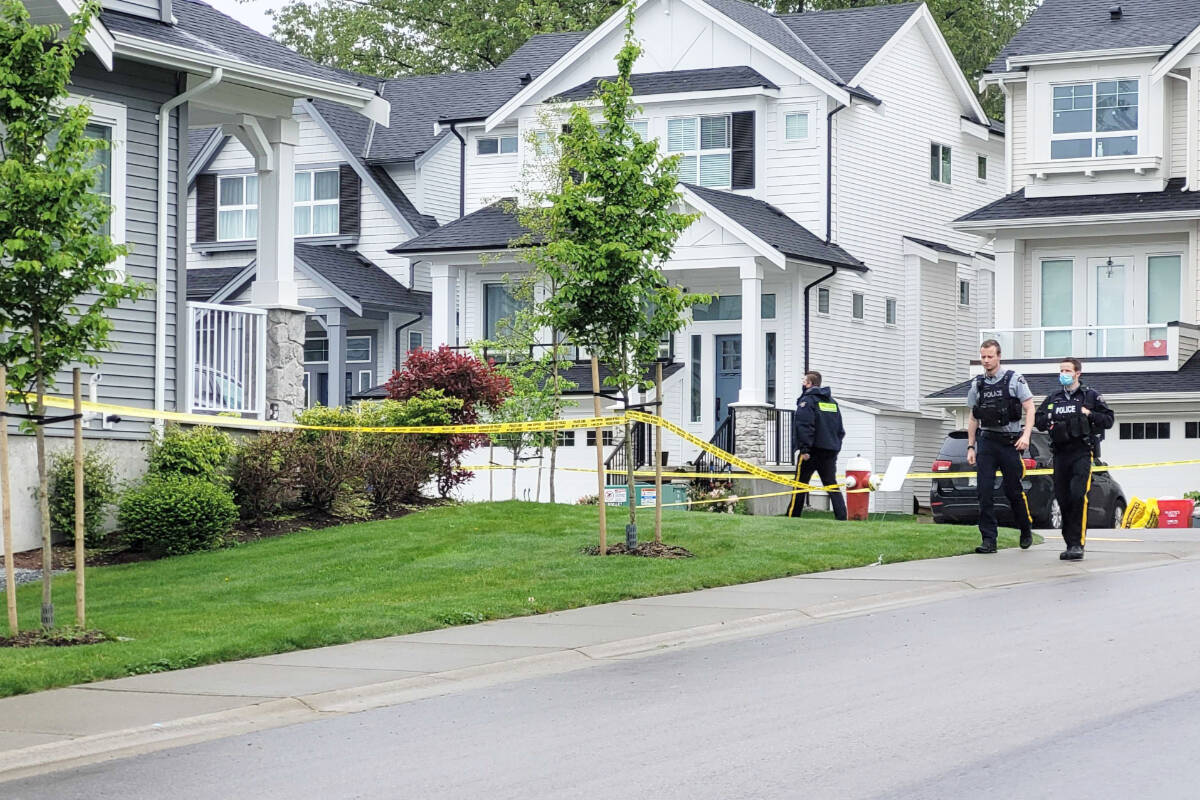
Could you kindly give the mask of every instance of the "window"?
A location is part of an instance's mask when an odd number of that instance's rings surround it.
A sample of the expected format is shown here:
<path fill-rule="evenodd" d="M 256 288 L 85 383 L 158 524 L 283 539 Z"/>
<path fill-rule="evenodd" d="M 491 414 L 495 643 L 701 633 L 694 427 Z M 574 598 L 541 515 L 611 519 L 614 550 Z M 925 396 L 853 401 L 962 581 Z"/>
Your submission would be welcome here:
<path fill-rule="evenodd" d="M 930 176 L 931 181 L 951 185 L 951 147 L 935 143 L 930 146 L 930 163 L 931 167 Z"/>
<path fill-rule="evenodd" d="M 614 442 L 614 435 L 611 429 L 603 429 L 602 434 L 602 442 L 603 446 L 612 446 Z M 595 430 L 586 430 L 586 445 L 590 447 L 595 447 L 596 443 Z"/>
<path fill-rule="evenodd" d="M 525 306 L 513 298 L 505 285 L 494 283 L 484 285 L 485 298 L 484 321 L 484 338 L 490 341 L 495 341 L 509 333 L 513 321 L 519 311 Z"/>
<path fill-rule="evenodd" d="M 766 378 L 767 384 L 766 388 L 767 398 L 767 403 L 771 405 L 775 404 L 776 395 L 777 351 L 777 335 L 774 331 L 765 333 L 766 341 Z"/>
<path fill-rule="evenodd" d="M 988 158 L 983 155 L 977 155 L 977 178 L 982 181 L 986 181 L 988 177 Z"/>
<path fill-rule="evenodd" d="M 822 287 L 818 288 L 817 303 L 817 307 L 818 313 L 825 314 L 830 314 L 830 289 Z"/>
<path fill-rule="evenodd" d="M 312 400 L 310 394 L 310 375 L 312 374 L 305 370 L 302 381 L 303 393 L 303 406 L 307 408 L 312 406 Z"/>
<path fill-rule="evenodd" d="M 1051 159 L 1061 159 L 1136 155 L 1138 151 L 1139 89 L 1137 80 L 1118 80 L 1054 86 L 1053 93 Z"/>
<path fill-rule="evenodd" d="M 372 341 L 370 335 L 361 335 L 359 336 L 348 336 L 346 340 L 346 359 L 347 363 L 362 363 L 371 361 Z"/>
<path fill-rule="evenodd" d="M 575 445 L 575 430 L 559 430 L 555 432 L 556 445 L 559 447 L 569 447 Z"/>
<path fill-rule="evenodd" d="M 667 119 L 667 151 L 671 154 L 681 154 L 678 175 L 680 182 L 697 184 L 707 187 L 727 189 L 731 187 L 732 154 L 731 147 L 731 124 L 729 115 Z"/>
<path fill-rule="evenodd" d="M 1200 438 L 1200 421 L 1187 421 L 1185 424 L 1185 438 L 1190 439 L 1196 439 Z"/>
<path fill-rule="evenodd" d="M 358 373 L 359 379 L 358 384 L 358 392 L 361 393 L 368 391 L 372 387 L 374 382 L 373 373 L 369 370 L 360 370 Z"/>
<path fill-rule="evenodd" d="M 885 324 L 890 325 L 895 325 L 897 320 L 897 300 L 894 298 L 887 298 L 885 302 Z"/>
<path fill-rule="evenodd" d="M 1165 256 L 1149 256 L 1147 262 L 1148 281 L 1147 290 L 1147 323 L 1159 325 L 1180 320 L 1181 282 L 1181 258 L 1178 254 Z M 1162 339 L 1167 337 L 1167 329 L 1163 327 L 1152 327 L 1149 332 L 1150 338 Z"/>
<path fill-rule="evenodd" d="M 1041 261 L 1041 327 L 1068 327 L 1072 325 L 1073 315 L 1073 298 L 1074 264 L 1070 259 L 1055 259 Z M 1048 331 L 1043 333 L 1043 358 L 1071 356 L 1072 332 L 1068 330 L 1061 331 Z"/>
<path fill-rule="evenodd" d="M 964 306 L 970 306 L 970 282 L 967 280 L 963 280 L 959 279 L 958 299 L 959 305 Z"/>
<path fill-rule="evenodd" d="M 410 352 L 422 349 L 423 343 L 421 332 L 409 332 L 409 342 L 408 349 Z"/>
<path fill-rule="evenodd" d="M 86 125 L 84 133 L 86 137 L 102 141 L 106 144 L 94 152 L 89 161 L 88 167 L 99 167 L 94 186 L 95 193 L 103 197 L 112 205 L 112 169 L 111 165 L 112 151 L 112 130 L 110 126 L 91 123 Z M 101 232 L 106 235 L 111 234 L 111 216 L 101 228 Z"/>
<path fill-rule="evenodd" d="M 339 197 L 340 173 L 337 169 L 314 171 L 299 171 L 295 173 L 294 196 L 294 235 L 301 236 L 336 235 L 339 231 Z"/>
<path fill-rule="evenodd" d="M 740 320 L 742 316 L 742 299 L 740 295 L 723 295 L 716 297 L 710 304 L 693 306 L 693 321 L 719 321 Z M 776 294 L 761 294 L 760 311 L 762 319 L 774 319 L 776 315 Z"/>
<path fill-rule="evenodd" d="M 629 125 L 643 141 L 647 141 L 649 138 L 649 134 L 648 130 L 649 124 L 647 120 L 630 120 Z"/>
<path fill-rule="evenodd" d="M 691 335 L 690 340 L 690 422 L 701 422 L 702 391 L 701 387 L 702 367 L 702 337 L 698 335 Z"/>
<path fill-rule="evenodd" d="M 112 209 L 110 217 L 101 229 L 102 233 L 109 235 L 114 244 L 124 244 L 126 240 L 125 212 L 127 113 L 125 105 L 87 97 L 70 96 L 61 101 L 66 105 L 73 106 L 87 103 L 91 110 L 91 118 L 85 128 L 85 136 L 103 141 L 108 145 L 94 152 L 88 166 L 100 166 L 93 190 L 108 199 Z M 124 280 L 125 257 L 121 256 L 112 264 L 111 279 L 118 281 Z"/>
<path fill-rule="evenodd" d="M 329 350 L 327 337 L 306 337 L 304 344 L 303 355 L 303 359 L 304 363 L 328 363 L 328 358 Z"/>
<path fill-rule="evenodd" d="M 258 220 L 258 175 L 220 176 L 218 183 L 217 218 L 217 241 L 237 241 L 257 238 Z"/>
<path fill-rule="evenodd" d="M 852 293 L 852 318 L 858 320 L 863 320 L 865 317 L 865 296 L 861 293 Z"/>
<path fill-rule="evenodd" d="M 518 145 L 519 139 L 515 134 L 509 136 L 491 137 L 481 138 L 477 140 L 477 155 L 503 155 L 514 154 L 518 152 Z"/>
<path fill-rule="evenodd" d="M 791 111 L 783 113 L 783 123 L 784 141 L 789 143 L 806 142 L 810 140 L 809 111 Z"/>
<path fill-rule="evenodd" d="M 1171 424 L 1167 422 L 1137 422 L 1133 423 L 1119 423 L 1119 438 L 1123 440 L 1165 440 L 1171 438 Z"/>

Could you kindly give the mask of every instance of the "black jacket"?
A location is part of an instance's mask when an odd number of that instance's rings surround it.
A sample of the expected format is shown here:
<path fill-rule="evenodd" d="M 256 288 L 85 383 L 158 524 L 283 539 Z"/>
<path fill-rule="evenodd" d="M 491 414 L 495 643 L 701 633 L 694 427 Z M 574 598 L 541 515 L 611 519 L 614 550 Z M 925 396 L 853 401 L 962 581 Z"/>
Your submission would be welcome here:
<path fill-rule="evenodd" d="M 1093 447 L 1114 424 L 1115 415 L 1099 393 L 1088 387 L 1081 385 L 1072 393 L 1065 387 L 1050 394 L 1042 403 L 1035 416 L 1035 426 L 1038 430 L 1050 433 L 1052 446 L 1057 448 L 1077 444 L 1086 444 Z M 1091 413 L 1085 416 L 1080 409 L 1086 407 Z"/>
<path fill-rule="evenodd" d="M 805 391 L 798 400 L 792 423 L 792 449 L 807 453 L 814 449 L 840 451 L 845 434 L 839 406 L 833 398 L 829 387 L 814 387 Z"/>

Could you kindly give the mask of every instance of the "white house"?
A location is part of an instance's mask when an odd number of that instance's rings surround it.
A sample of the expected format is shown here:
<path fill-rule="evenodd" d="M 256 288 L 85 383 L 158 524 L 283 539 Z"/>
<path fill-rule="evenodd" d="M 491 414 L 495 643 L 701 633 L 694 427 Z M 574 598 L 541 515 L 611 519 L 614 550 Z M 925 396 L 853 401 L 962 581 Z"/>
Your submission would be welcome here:
<path fill-rule="evenodd" d="M 990 66 L 982 81 L 1004 90 L 1009 125 L 1007 195 L 960 218 L 953 227 L 992 242 L 996 259 L 995 325 L 981 327 L 980 335 L 1002 341 L 1006 365 L 1027 373 L 1034 392 L 1043 395 L 1055 387 L 1059 357 L 1076 356 L 1084 361 L 1084 382 L 1102 392 L 1116 412 L 1117 424 L 1102 446 L 1102 459 L 1115 465 L 1195 457 L 1200 447 L 1200 278 L 1196 268 L 1200 212 L 1200 2 L 1145 0 L 1109 4 L 1072 0 L 1045 0 Z M 1117 472 L 1118 480 L 1129 495 L 1164 496 L 1200 489 L 1200 469 L 1193 467 Z M 937 391 L 930 399 L 963 415 L 964 383 Z"/>
<path fill-rule="evenodd" d="M 666 416 L 704 439 L 731 433 L 738 453 L 786 469 L 790 463 L 789 421 L 806 365 L 822 372 L 847 411 L 846 458 L 860 453 L 882 466 L 890 456 L 914 453 L 931 461 L 951 420 L 943 408 L 925 403 L 924 396 L 966 376 L 978 329 L 992 325 L 993 261 L 973 234 L 950 227 L 953 219 L 1003 195 L 1006 170 L 1003 132 L 985 116 L 925 5 L 917 3 L 778 16 L 740 0 L 642 0 L 636 7 L 635 35 L 647 45 L 631 81 L 641 111 L 634 122 L 667 153 L 680 153 L 683 204 L 702 216 L 682 237 L 667 268 L 672 279 L 692 291 L 721 295 L 667 346 Z M 432 345 L 460 346 L 484 337 L 510 309 L 503 276 L 526 268 L 508 243 L 522 232 L 501 198 L 518 196 L 533 155 L 525 144 L 561 100 L 587 103 L 599 78 L 612 74 L 623 31 L 624 11 L 590 32 L 534 38 L 498 69 L 472 76 L 437 76 L 386 83 L 382 95 L 410 119 L 372 137 L 369 152 L 441 227 L 394 247 L 432 277 Z M 877 498 L 878 507 L 909 510 L 923 491 L 916 484 L 904 494 Z M 592 455 L 582 434 L 561 455 L 587 464 Z M 673 465 L 694 459 L 695 447 L 668 441 Z M 580 368 L 581 391 L 590 395 L 590 380 Z M 722 429 L 732 407 L 736 422 Z M 595 484 L 581 480 L 578 494 Z"/>

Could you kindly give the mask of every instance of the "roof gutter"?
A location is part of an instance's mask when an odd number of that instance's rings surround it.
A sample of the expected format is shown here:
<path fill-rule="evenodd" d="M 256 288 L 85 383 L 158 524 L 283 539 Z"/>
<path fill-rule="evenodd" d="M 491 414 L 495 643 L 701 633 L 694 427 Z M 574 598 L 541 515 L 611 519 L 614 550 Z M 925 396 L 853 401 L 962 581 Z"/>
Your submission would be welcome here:
<path fill-rule="evenodd" d="M 460 144 L 459 173 L 459 219 L 465 216 L 466 144 L 466 140 L 457 128 L 458 124 L 466 122 L 478 122 L 477 116 L 470 118 L 459 118 L 438 120 L 443 124 L 448 125 L 451 132 L 458 140 Z"/>
<path fill-rule="evenodd" d="M 155 304 L 154 383 L 153 402 L 155 411 L 165 411 L 167 345 L 166 340 L 167 288 L 168 272 L 167 257 L 169 216 L 168 189 L 170 145 L 169 130 L 172 111 L 193 98 L 211 89 L 221 82 L 224 76 L 223 67 L 213 67 L 209 78 L 196 86 L 170 99 L 160 106 L 158 116 L 156 258 Z M 178 385 L 185 382 L 177 376 L 176 405 L 180 405 Z M 157 428 L 162 428 L 162 420 L 154 422 Z M 186 269 L 186 265 L 177 265 L 177 269 Z M 185 402 L 190 402 L 190 398 L 185 398 Z"/>

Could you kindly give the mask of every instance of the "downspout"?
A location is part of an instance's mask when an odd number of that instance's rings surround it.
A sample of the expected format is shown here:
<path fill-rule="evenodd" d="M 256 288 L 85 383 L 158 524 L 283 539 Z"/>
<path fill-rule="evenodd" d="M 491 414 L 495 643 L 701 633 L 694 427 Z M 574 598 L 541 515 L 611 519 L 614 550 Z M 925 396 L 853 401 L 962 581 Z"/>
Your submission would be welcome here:
<path fill-rule="evenodd" d="M 459 183 L 459 218 L 465 217 L 465 188 L 466 166 L 465 162 L 466 152 L 466 140 L 458 130 L 454 120 L 449 123 L 451 133 L 458 139 L 460 146 Z"/>
<path fill-rule="evenodd" d="M 160 107 L 158 114 L 158 146 L 156 248 L 155 317 L 154 390 L 153 402 L 155 411 L 165 411 L 167 304 L 167 255 L 169 214 L 168 209 L 168 184 L 170 153 L 169 128 L 171 111 L 198 95 L 216 86 L 223 78 L 223 68 L 214 67 L 210 77 L 200 84 L 170 99 Z M 186 236 L 186 219 L 181 226 L 177 219 L 177 235 Z M 176 396 L 178 405 L 179 386 L 183 383 L 183 376 L 177 376 Z M 161 429 L 163 422 L 159 420 L 154 424 Z M 186 265 L 177 265 L 178 269 L 186 269 Z"/>
<path fill-rule="evenodd" d="M 1191 191 L 1191 183 L 1194 170 L 1193 165 L 1196 155 L 1193 151 L 1196 140 L 1196 122 L 1197 110 L 1192 107 L 1192 81 L 1191 77 L 1168 72 L 1167 76 L 1184 82 L 1186 94 L 1185 107 L 1187 111 L 1187 125 L 1186 129 L 1187 151 L 1187 159 L 1185 163 L 1185 182 L 1181 191 Z"/>
<path fill-rule="evenodd" d="M 397 327 L 394 332 L 395 342 L 395 354 L 393 366 L 394 371 L 399 369 L 399 358 L 401 351 L 401 332 L 407 328 L 412 326 L 422 321 L 425 317 L 424 312 L 418 312 L 415 318 Z"/>
<path fill-rule="evenodd" d="M 827 164 L 826 206 L 827 218 L 825 243 L 830 244 L 832 240 L 832 197 L 833 175 L 833 116 L 848 106 L 840 105 L 827 114 L 826 136 Z M 810 370 L 810 293 L 813 288 L 836 275 L 838 271 L 838 266 L 832 266 L 831 271 L 823 276 L 805 286 L 803 291 L 804 311 L 804 356 L 803 360 L 805 373 Z"/>
<path fill-rule="evenodd" d="M 839 268 L 836 266 L 832 266 L 831 271 L 823 276 L 805 286 L 803 291 L 804 305 L 804 356 L 803 360 L 805 373 L 810 370 L 810 293 L 811 289 L 836 275 Z"/>

